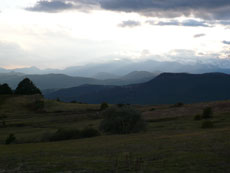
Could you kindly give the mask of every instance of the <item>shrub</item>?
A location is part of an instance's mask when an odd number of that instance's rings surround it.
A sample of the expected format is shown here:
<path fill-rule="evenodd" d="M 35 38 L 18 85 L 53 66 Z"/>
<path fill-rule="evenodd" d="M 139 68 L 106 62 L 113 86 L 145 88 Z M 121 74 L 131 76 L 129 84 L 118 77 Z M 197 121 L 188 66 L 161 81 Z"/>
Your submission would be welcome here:
<path fill-rule="evenodd" d="M 74 129 L 61 129 L 57 130 L 54 134 L 50 133 L 45 133 L 42 138 L 42 141 L 57 141 L 68 140 L 75 139 L 86 138 L 98 136 L 101 134 L 98 131 L 98 130 L 91 128 L 89 128 L 89 127 L 82 130 Z"/>
<path fill-rule="evenodd" d="M 117 104 L 117 107 L 121 107 L 120 108 L 125 106 L 125 104 L 121 103 Z"/>
<path fill-rule="evenodd" d="M 202 128 L 213 128 L 214 126 L 213 122 L 211 121 L 203 121 L 202 124 Z"/>
<path fill-rule="evenodd" d="M 124 107 L 117 108 L 119 107 L 113 107 L 106 109 L 103 113 L 103 120 L 102 120 L 100 125 L 100 129 L 106 132 L 114 134 L 123 134 L 135 132 L 138 132 L 144 129 L 145 125 L 144 121 L 142 118 L 140 113 L 131 107 L 129 106 L 124 106 Z"/>
<path fill-rule="evenodd" d="M 194 116 L 194 120 L 201 120 L 202 118 L 200 114 L 198 114 Z"/>
<path fill-rule="evenodd" d="M 212 118 L 213 112 L 211 107 L 207 107 L 203 109 L 202 119 L 203 118 L 205 119 Z"/>
<path fill-rule="evenodd" d="M 15 142 L 16 140 L 16 138 L 14 134 L 8 134 L 10 135 L 6 138 L 5 143 L 6 145 L 7 143 L 7 145 Z"/>
<path fill-rule="evenodd" d="M 80 131 L 80 138 L 86 138 L 98 136 L 100 135 L 99 131 L 93 128 L 88 128 L 90 127 L 86 128 Z"/>
<path fill-rule="evenodd" d="M 80 131 L 76 129 L 58 129 L 54 134 L 49 137 L 49 141 L 59 141 L 64 140 L 75 139 L 80 138 Z"/>
<path fill-rule="evenodd" d="M 108 108 L 109 106 L 106 102 L 102 102 L 104 103 L 101 103 L 100 110 L 104 110 Z"/>

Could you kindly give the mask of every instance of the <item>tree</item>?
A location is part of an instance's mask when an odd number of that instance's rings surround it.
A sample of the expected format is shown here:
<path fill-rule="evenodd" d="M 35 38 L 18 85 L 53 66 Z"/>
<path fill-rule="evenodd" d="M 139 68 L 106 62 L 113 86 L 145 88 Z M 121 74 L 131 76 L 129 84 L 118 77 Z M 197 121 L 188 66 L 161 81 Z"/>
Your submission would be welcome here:
<path fill-rule="evenodd" d="M 28 95 L 41 94 L 41 92 L 33 83 L 30 79 L 26 78 L 20 82 L 17 87 L 15 91 L 15 94 L 24 95 Z"/>
<path fill-rule="evenodd" d="M 12 90 L 8 85 L 9 84 L 2 84 L 4 85 L 0 85 L 0 95 L 11 95 L 13 93 Z"/>
<path fill-rule="evenodd" d="M 106 132 L 114 134 L 125 134 L 129 133 L 138 132 L 144 129 L 145 127 L 145 123 L 143 119 L 142 118 L 140 113 L 130 106 L 125 106 L 120 108 L 118 107 L 111 107 L 106 109 L 103 113 L 103 119 L 100 125 L 100 129 Z"/>

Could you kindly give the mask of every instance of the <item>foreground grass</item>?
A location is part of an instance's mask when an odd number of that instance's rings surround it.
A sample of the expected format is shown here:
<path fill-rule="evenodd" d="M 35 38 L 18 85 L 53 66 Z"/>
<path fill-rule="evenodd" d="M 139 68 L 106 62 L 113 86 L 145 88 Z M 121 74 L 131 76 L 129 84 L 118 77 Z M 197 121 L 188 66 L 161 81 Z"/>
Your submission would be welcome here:
<path fill-rule="evenodd" d="M 230 172 L 229 157 L 230 153 L 229 149 L 230 143 L 226 138 L 230 139 L 230 132 L 228 127 L 223 129 L 207 130 L 200 132 L 167 135 L 161 134 L 161 135 L 152 133 L 146 134 L 96 137 L 96 138 L 71 141 L 47 143 L 27 144 L 0 146 L 0 166 L 2 170 L 44 172 L 82 171 L 89 172 L 121 172 L 132 171 L 159 172 Z"/>
<path fill-rule="evenodd" d="M 58 142 L 17 144 L 8 145 L 0 144 L 0 172 L 101 172 L 158 172 L 162 173 L 195 172 L 209 173 L 230 172 L 230 113 L 227 102 L 219 109 L 221 103 L 212 103 L 215 110 L 214 119 L 210 120 L 214 122 L 214 128 L 210 129 L 202 129 L 201 126 L 202 121 L 193 121 L 194 113 L 198 113 L 202 110 L 203 104 L 199 104 L 184 106 L 180 108 L 173 108 L 169 105 L 158 106 L 156 111 L 149 111 L 149 107 L 138 107 L 143 113 L 148 123 L 146 131 L 138 134 L 120 135 L 103 135 L 98 137 Z M 42 113 L 26 110 L 17 111 L 12 109 L 6 108 L 10 104 L 5 101 L 8 104 L 1 106 L 4 113 L 8 112 L 7 124 L 7 128 L 0 128 L 0 142 L 3 143 L 6 136 L 10 133 L 14 133 L 17 138 L 22 141 L 34 141 L 47 131 L 54 131 L 61 127 L 73 127 L 81 129 L 87 126 L 98 128 L 100 120 L 100 116 L 94 116 L 99 113 L 96 105 L 84 105 L 59 103 L 51 101 L 46 106 L 46 111 Z M 20 101 L 20 105 L 25 105 L 26 100 Z"/>

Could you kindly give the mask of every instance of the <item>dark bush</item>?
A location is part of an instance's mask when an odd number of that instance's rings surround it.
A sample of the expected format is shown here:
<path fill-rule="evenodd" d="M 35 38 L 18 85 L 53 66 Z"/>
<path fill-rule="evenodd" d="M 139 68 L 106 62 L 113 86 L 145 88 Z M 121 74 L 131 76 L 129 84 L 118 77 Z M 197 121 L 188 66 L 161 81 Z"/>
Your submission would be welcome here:
<path fill-rule="evenodd" d="M 106 109 L 103 113 L 103 120 L 102 120 L 100 125 L 100 129 L 106 132 L 114 134 L 123 134 L 135 132 L 138 132 L 144 129 L 145 125 L 145 123 L 141 116 L 141 114 L 130 106 L 125 106 L 123 107 L 113 107 Z"/>
<path fill-rule="evenodd" d="M 5 143 L 6 145 L 7 143 L 7 145 L 15 142 L 16 140 L 16 138 L 14 134 L 8 134 L 10 135 L 6 138 Z"/>
<path fill-rule="evenodd" d="M 207 119 L 212 118 L 213 112 L 211 107 L 208 107 L 204 108 L 202 116 L 203 119 Z"/>
<path fill-rule="evenodd" d="M 80 131 L 80 138 L 86 138 L 98 136 L 100 135 L 99 131 L 93 128 L 88 128 L 90 127 L 86 128 Z"/>
<path fill-rule="evenodd" d="M 199 114 L 198 114 L 194 116 L 194 120 L 198 120 L 197 121 L 202 119 L 201 115 Z"/>
<path fill-rule="evenodd" d="M 61 129 L 57 130 L 54 134 L 50 133 L 45 133 L 43 136 L 42 141 L 57 141 L 68 140 L 75 139 L 86 138 L 98 136 L 101 134 L 98 131 L 98 130 L 91 128 L 89 128 L 89 127 L 82 130 L 74 129 Z"/>
<path fill-rule="evenodd" d="M 101 103 L 100 110 L 104 110 L 108 108 L 109 106 L 106 102 L 102 102 L 104 103 Z"/>
<path fill-rule="evenodd" d="M 60 129 L 55 132 L 57 133 L 54 133 L 54 134 L 50 136 L 49 141 L 59 141 L 64 140 L 75 139 L 80 138 L 80 131 L 76 129 Z"/>
<path fill-rule="evenodd" d="M 214 126 L 213 122 L 211 121 L 203 121 L 202 124 L 202 128 L 213 128 Z"/>

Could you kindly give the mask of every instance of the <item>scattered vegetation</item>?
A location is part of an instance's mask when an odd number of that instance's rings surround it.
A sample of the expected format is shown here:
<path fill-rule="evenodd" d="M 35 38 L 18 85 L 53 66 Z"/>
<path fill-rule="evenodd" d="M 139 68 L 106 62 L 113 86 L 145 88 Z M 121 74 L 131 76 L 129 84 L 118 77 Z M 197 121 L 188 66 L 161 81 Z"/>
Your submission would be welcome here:
<path fill-rule="evenodd" d="M 212 108 L 211 107 L 207 107 L 205 108 L 204 108 L 202 116 L 203 119 L 207 119 L 212 118 L 213 114 Z"/>
<path fill-rule="evenodd" d="M 70 103 L 83 104 L 87 104 L 82 102 L 81 102 L 74 100 L 73 99 Z M 60 101 L 60 100 L 59 99 L 59 101 Z"/>
<path fill-rule="evenodd" d="M 104 110 L 108 108 L 109 107 L 108 103 L 104 102 L 102 104 L 101 102 L 100 110 Z"/>
<path fill-rule="evenodd" d="M 184 103 L 180 102 L 179 102 L 175 104 L 171 107 L 180 107 L 184 106 Z"/>
<path fill-rule="evenodd" d="M 143 119 L 142 118 L 140 113 L 130 106 L 126 106 L 122 107 L 113 107 L 106 109 L 103 113 L 103 120 L 101 121 L 100 128 L 102 130 L 105 132 L 115 134 L 125 134 L 129 133 L 138 132 L 144 129 L 145 128 L 145 124 Z"/>

